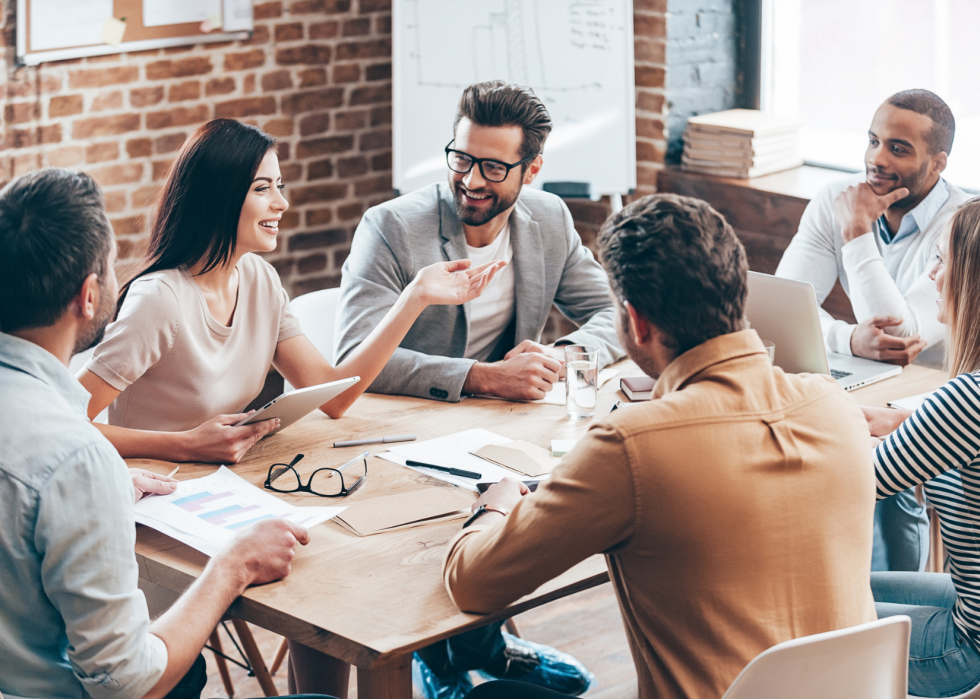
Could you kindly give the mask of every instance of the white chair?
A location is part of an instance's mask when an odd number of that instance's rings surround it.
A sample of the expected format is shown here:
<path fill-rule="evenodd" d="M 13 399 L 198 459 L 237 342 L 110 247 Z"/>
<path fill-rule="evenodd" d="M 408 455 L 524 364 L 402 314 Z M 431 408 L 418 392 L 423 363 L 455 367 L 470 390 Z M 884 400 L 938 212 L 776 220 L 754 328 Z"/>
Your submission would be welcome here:
<path fill-rule="evenodd" d="M 94 352 L 94 348 L 91 348 L 72 357 L 69 364 L 69 370 L 74 377 L 91 358 Z M 105 424 L 108 422 L 108 409 L 106 408 L 95 418 L 94 422 Z"/>
<path fill-rule="evenodd" d="M 334 329 L 340 295 L 340 288 L 333 288 L 313 292 L 297 297 L 290 302 L 290 308 L 298 320 L 306 336 L 327 360 L 333 364 L 333 353 Z M 289 383 L 285 381 L 284 390 L 289 391 L 294 389 Z"/>
<path fill-rule="evenodd" d="M 804 637 L 781 643 L 760 654 L 743 669 L 721 699 L 829 699 L 906 699 L 911 621 L 908 616 L 894 616 L 854 627 Z"/>

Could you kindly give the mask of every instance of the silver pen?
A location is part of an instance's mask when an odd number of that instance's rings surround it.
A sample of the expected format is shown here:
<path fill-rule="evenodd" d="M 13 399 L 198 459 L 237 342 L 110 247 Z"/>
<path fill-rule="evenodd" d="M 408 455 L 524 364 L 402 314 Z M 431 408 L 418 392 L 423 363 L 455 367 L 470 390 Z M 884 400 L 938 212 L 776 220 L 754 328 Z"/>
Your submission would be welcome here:
<path fill-rule="evenodd" d="M 358 446 L 377 444 L 383 444 L 408 441 L 415 441 L 417 438 L 415 434 L 408 435 L 371 438 L 356 440 L 334 442 L 333 447 L 336 448 Z"/>

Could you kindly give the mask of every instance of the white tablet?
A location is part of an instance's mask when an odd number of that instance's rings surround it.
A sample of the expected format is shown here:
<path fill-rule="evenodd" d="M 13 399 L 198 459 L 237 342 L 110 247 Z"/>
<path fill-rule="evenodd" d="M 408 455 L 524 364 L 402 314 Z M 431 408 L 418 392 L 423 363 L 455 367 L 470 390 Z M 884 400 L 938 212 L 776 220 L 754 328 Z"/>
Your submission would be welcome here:
<path fill-rule="evenodd" d="M 274 434 L 292 424 L 360 381 L 359 375 L 348 378 L 295 390 L 284 393 L 268 403 L 244 420 L 235 425 L 239 426 L 275 418 L 280 418 L 280 427 L 269 434 Z"/>

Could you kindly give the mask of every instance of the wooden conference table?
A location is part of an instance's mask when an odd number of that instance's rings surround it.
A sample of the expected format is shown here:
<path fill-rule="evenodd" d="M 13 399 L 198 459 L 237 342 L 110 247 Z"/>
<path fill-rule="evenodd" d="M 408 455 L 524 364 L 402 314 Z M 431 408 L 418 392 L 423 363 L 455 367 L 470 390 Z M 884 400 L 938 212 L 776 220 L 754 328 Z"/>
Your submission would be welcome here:
<path fill-rule="evenodd" d="M 358 695 L 375 699 L 411 699 L 411 652 L 437 641 L 601 584 L 609 580 L 603 557 L 593 556 L 496 615 L 463 614 L 452 603 L 443 586 L 442 565 L 446 544 L 460 530 L 460 519 L 360 538 L 332 522 L 312 528 L 312 542 L 299 550 L 290 576 L 283 581 L 249 589 L 229 608 L 228 617 L 245 620 L 357 666 Z M 271 463 L 288 462 L 299 452 L 306 454 L 299 467 L 303 476 L 322 466 L 337 466 L 365 448 L 332 449 L 333 441 L 415 433 L 420 441 L 478 427 L 549 448 L 551 439 L 572 439 L 583 435 L 590 421 L 567 419 L 564 406 L 468 398 L 457 405 L 408 397 L 365 394 L 339 422 L 317 412 L 254 447 L 233 471 L 261 488 Z M 179 593 L 186 589 L 201 572 L 208 559 L 204 555 L 149 528 L 139 526 L 136 549 L 141 578 Z M 450 485 L 378 458 L 369 458 L 367 482 L 356 492 L 343 500 L 343 505 L 397 493 Z M 887 401 L 933 390 L 946 380 L 943 372 L 912 366 L 901 375 L 852 393 L 859 402 L 883 407 Z M 618 364 L 620 374 L 600 390 L 596 415 L 605 416 L 617 399 L 624 398 L 618 390 L 619 378 L 641 374 L 630 361 Z M 197 478 L 213 472 L 214 465 L 183 464 L 178 478 Z M 301 494 L 280 496 L 298 504 L 342 504 Z M 373 455 L 386 451 L 385 444 L 368 447 Z M 262 684 L 268 695 L 275 694 L 269 680 Z"/>

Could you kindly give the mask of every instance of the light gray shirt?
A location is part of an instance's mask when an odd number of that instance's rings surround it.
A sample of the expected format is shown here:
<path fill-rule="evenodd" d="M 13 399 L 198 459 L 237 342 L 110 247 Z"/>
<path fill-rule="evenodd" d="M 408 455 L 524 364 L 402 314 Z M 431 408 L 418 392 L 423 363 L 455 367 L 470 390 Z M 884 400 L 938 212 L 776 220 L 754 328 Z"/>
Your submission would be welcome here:
<path fill-rule="evenodd" d="M 90 396 L 54 356 L 31 342 L 0 332 L 0 576 L 0 691 L 6 699 L 41 697 L 48 699 L 117 699 L 142 696 L 156 684 L 166 668 L 168 656 L 164 641 L 148 632 L 150 622 L 143 594 L 137 588 L 138 568 L 135 556 L 134 490 L 124 460 L 85 416 Z"/>
<path fill-rule="evenodd" d="M 500 335 L 487 361 L 494 361 L 525 339 L 539 341 L 553 304 L 580 328 L 558 342 L 595 346 L 600 352 L 600 367 L 625 356 L 615 333 L 615 312 L 609 295 L 608 278 L 575 230 L 570 212 L 558 196 L 524 187 L 509 219 L 515 294 L 514 319 Z M 448 184 L 434 184 L 367 210 L 357 229 L 350 254 L 343 267 L 340 302 L 335 329 L 335 356 L 338 363 L 370 334 L 419 271 L 430 264 L 466 258 L 466 238 Z M 475 359 L 463 357 L 471 330 L 469 303 L 461 306 L 430 306 L 422 313 L 369 390 L 453 401 L 460 400 L 463 385 Z"/>

